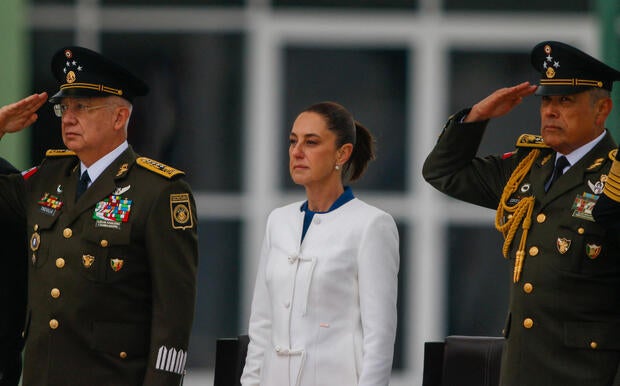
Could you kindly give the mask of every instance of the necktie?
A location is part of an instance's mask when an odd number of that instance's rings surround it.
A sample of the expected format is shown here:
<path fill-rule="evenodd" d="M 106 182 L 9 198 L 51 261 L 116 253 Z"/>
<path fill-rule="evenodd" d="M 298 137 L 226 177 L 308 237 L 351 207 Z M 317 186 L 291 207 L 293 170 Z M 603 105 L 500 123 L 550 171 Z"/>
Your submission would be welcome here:
<path fill-rule="evenodd" d="M 563 174 L 564 168 L 570 165 L 570 164 L 565 156 L 560 156 L 556 161 L 555 167 L 551 178 L 548 184 L 547 185 L 547 190 L 546 188 L 547 192 L 556 180 Z"/>
<path fill-rule="evenodd" d="M 87 190 L 89 182 L 90 182 L 90 178 L 87 171 L 84 171 L 79 180 L 76 191 L 76 201 L 78 200 L 83 193 Z"/>

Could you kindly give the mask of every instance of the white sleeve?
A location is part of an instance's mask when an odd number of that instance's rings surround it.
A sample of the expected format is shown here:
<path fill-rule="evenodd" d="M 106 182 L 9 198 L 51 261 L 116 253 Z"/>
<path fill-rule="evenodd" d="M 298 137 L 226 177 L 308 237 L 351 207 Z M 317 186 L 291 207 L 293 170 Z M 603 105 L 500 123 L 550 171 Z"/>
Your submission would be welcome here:
<path fill-rule="evenodd" d="M 363 331 L 363 360 L 358 386 L 387 386 L 390 380 L 397 321 L 397 298 L 399 259 L 399 238 L 395 223 L 391 216 L 386 213 L 374 218 L 366 229 L 360 246 L 358 260 L 358 274 L 361 318 Z"/>
<path fill-rule="evenodd" d="M 266 282 L 265 271 L 267 262 L 269 247 L 268 237 L 269 225 L 269 219 L 267 225 L 267 229 L 261 250 L 260 260 L 256 278 L 250 317 L 248 332 L 250 338 L 248 348 L 245 364 L 241 378 L 241 384 L 244 386 L 260 386 L 261 373 L 265 349 L 271 345 L 271 329 L 272 323 L 271 306 L 271 302 Z"/>

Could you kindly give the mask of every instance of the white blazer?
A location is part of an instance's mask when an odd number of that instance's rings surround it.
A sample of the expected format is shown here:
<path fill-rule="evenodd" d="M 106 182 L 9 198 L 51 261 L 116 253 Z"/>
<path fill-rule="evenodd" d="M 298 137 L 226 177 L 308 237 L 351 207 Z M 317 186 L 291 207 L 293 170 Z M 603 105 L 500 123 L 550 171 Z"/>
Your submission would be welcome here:
<path fill-rule="evenodd" d="M 241 381 L 244 386 L 382 386 L 389 385 L 397 320 L 397 276 L 399 264 L 399 241 L 395 222 L 390 215 L 357 199 L 353 199 L 330 213 L 316 213 L 304 239 L 300 245 L 304 215 L 300 209 L 302 201 L 273 210 L 268 219 L 256 281 L 249 325 L 250 344 Z"/>

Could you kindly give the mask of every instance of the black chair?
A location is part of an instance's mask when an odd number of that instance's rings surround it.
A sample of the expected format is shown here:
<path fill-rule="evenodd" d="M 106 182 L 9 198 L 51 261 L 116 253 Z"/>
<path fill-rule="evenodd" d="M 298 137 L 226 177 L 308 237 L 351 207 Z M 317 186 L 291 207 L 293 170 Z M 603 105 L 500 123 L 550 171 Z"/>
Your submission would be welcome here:
<path fill-rule="evenodd" d="M 502 351 L 504 344 L 504 337 L 458 336 L 447 336 L 444 342 L 426 342 L 424 353 L 423 386 L 498 386 Z"/>
<path fill-rule="evenodd" d="M 214 378 L 214 386 L 240 386 L 240 379 L 245 363 L 249 338 L 247 335 L 241 335 L 235 338 L 220 338 L 216 340 L 216 352 Z"/>

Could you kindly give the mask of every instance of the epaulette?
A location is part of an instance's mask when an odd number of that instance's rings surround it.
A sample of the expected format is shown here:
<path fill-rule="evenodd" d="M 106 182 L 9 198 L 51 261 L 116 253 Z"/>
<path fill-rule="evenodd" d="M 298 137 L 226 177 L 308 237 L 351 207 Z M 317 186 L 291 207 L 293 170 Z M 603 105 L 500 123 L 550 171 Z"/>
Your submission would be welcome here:
<path fill-rule="evenodd" d="M 186 174 L 182 171 L 171 167 L 159 162 L 146 157 L 139 157 L 136 161 L 137 164 L 142 167 L 157 174 L 158 174 L 170 179 L 178 175 L 182 175 Z"/>
<path fill-rule="evenodd" d="M 543 139 L 541 135 L 527 134 L 522 134 L 518 139 L 516 143 L 516 147 L 531 148 L 549 148 L 549 146 L 545 144 Z"/>
<path fill-rule="evenodd" d="M 48 157 L 56 157 L 71 156 L 75 156 L 76 154 L 75 152 L 67 149 L 48 149 L 46 152 L 45 156 Z"/>

